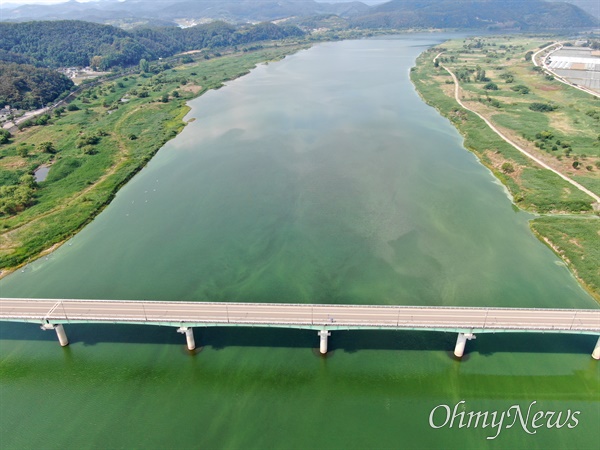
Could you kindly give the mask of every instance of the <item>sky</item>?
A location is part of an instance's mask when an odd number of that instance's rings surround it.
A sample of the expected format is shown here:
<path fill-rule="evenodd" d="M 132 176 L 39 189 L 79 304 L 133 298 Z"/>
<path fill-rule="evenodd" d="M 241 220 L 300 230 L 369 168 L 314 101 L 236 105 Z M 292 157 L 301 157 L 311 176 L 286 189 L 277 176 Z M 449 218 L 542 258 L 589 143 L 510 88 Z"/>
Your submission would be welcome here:
<path fill-rule="evenodd" d="M 0 0 L 0 6 L 11 5 L 34 4 L 48 4 L 63 3 L 69 0 Z M 362 3 L 381 3 L 387 0 L 367 0 Z M 342 1 L 340 0 L 315 0 L 322 2 L 330 2 L 332 3 Z M 83 3 L 95 0 L 76 0 L 80 3 Z M 353 1 L 351 0 L 342 0 L 345 1 Z M 146 0 L 151 1 L 153 0 Z"/>
<path fill-rule="evenodd" d="M 0 5 L 3 6 L 13 4 L 11 5 L 34 4 L 46 4 L 63 3 L 69 0 L 0 0 Z M 76 0 L 81 3 L 89 1 L 90 0 Z"/>
<path fill-rule="evenodd" d="M 6 7 L 17 6 L 25 4 L 48 4 L 63 3 L 69 0 L 0 0 L 0 7 Z M 382 3 L 389 0 L 359 0 L 366 4 L 373 4 Z M 315 0 L 318 2 L 328 2 L 333 3 L 343 1 L 353 1 L 351 0 Z M 95 0 L 76 0 L 80 3 L 82 3 Z M 145 0 L 148 1 L 153 1 L 151 0 Z"/>

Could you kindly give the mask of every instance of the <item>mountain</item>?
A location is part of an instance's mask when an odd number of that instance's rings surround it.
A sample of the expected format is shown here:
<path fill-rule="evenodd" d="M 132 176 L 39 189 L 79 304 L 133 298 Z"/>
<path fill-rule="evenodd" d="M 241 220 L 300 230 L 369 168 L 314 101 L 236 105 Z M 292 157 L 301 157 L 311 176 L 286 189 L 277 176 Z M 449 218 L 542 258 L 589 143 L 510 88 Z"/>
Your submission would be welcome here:
<path fill-rule="evenodd" d="M 101 23 L 153 23 L 160 22 L 174 24 L 178 21 L 197 22 L 209 20 L 223 20 L 234 23 L 242 23 L 268 21 L 297 16 L 308 16 L 324 14 L 335 14 L 341 17 L 347 17 L 366 13 L 370 7 L 361 2 L 323 3 L 310 0 L 188 0 L 157 0 L 153 1 L 131 0 L 120 1 L 110 0 L 100 0 L 96 2 L 80 3 L 72 1 L 51 5 L 26 5 L 11 9 L 4 9 L 2 13 L 2 21 L 59 20 L 82 20 Z"/>
<path fill-rule="evenodd" d="M 2 21 L 59 20 L 80 20 L 114 25 L 126 29 L 142 26 L 190 25 L 219 19 L 230 23 L 253 23 L 290 18 L 298 19 L 338 16 L 341 23 L 345 22 L 357 27 L 382 28 L 504 28 L 527 30 L 586 28 L 599 26 L 600 0 L 568 0 L 564 2 L 551 2 L 539 0 L 394 0 L 380 4 L 373 4 L 379 0 L 366 0 L 374 6 L 367 6 L 364 2 L 333 0 L 329 2 L 306 0 L 102 0 L 84 3 L 72 0 L 64 3 L 49 5 L 25 5 L 10 9 L 4 8 L 0 14 Z"/>
<path fill-rule="evenodd" d="M 354 26 L 373 28 L 440 28 L 493 29 L 504 28 L 526 30 L 588 28 L 598 26 L 598 21 L 573 4 L 548 2 L 537 0 L 513 0 L 507 5 L 507 0 L 394 0 L 371 8 L 368 13 L 355 18 L 350 22 Z"/>
<path fill-rule="evenodd" d="M 600 0 L 563 0 L 567 3 L 570 3 L 580 8 L 597 19 L 600 19 Z M 597 22 L 597 26 L 599 25 Z"/>

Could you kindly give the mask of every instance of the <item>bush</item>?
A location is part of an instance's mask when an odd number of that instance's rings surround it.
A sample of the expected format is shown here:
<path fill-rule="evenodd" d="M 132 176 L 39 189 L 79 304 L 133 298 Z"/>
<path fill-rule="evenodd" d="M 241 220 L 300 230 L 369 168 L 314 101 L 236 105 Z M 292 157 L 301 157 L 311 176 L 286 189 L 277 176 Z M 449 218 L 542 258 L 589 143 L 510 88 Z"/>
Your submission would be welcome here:
<path fill-rule="evenodd" d="M 523 85 L 516 85 L 509 88 L 512 90 L 519 93 L 520 94 L 525 95 L 529 93 L 530 91 L 528 87 Z"/>
<path fill-rule="evenodd" d="M 497 90 L 499 89 L 496 83 L 492 82 L 488 82 L 482 87 L 486 90 Z"/>
<path fill-rule="evenodd" d="M 47 114 L 44 114 L 40 116 L 35 120 L 35 124 L 41 126 L 45 125 L 49 122 L 50 118 L 51 117 Z"/>
<path fill-rule="evenodd" d="M 48 141 L 44 141 L 38 145 L 38 149 L 43 152 L 52 154 L 56 153 L 56 150 L 52 142 Z"/>
<path fill-rule="evenodd" d="M 95 134 L 90 134 L 92 135 L 85 135 L 79 138 L 76 145 L 78 149 L 89 145 L 96 145 L 100 140 L 100 136 L 99 136 Z"/>
<path fill-rule="evenodd" d="M 0 144 L 3 144 L 8 143 L 11 136 L 11 133 L 7 130 L 0 128 Z"/>
<path fill-rule="evenodd" d="M 514 171 L 514 166 L 510 163 L 506 162 L 502 164 L 501 169 L 505 174 L 513 173 Z"/>
<path fill-rule="evenodd" d="M 529 109 L 533 111 L 542 112 L 551 112 L 558 108 L 555 106 L 548 103 L 541 103 L 535 102 L 531 104 L 530 103 Z"/>

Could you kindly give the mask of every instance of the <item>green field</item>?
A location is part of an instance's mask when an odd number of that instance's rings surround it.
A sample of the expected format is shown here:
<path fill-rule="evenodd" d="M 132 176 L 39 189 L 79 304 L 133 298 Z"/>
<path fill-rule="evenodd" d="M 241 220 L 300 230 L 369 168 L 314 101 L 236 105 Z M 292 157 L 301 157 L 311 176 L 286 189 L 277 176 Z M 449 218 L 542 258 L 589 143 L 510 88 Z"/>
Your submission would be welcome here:
<path fill-rule="evenodd" d="M 163 63 L 155 72 L 130 75 L 87 89 L 59 115 L 53 114 L 46 124 L 26 127 L 11 137 L 7 144 L 0 145 L 0 186 L 3 190 L 2 211 L 0 215 L 0 269 L 19 266 L 76 233 L 108 204 L 119 188 L 144 166 L 161 147 L 180 132 L 185 125 L 182 119 L 189 109 L 185 103 L 211 89 L 219 88 L 223 82 L 243 75 L 259 63 L 279 59 L 304 47 L 297 45 L 280 45 L 250 52 L 240 52 L 214 58 L 201 60 L 171 68 Z M 51 166 L 46 180 L 39 183 L 32 183 L 30 174 L 43 164 Z M 27 197 L 27 188 L 32 194 Z"/>

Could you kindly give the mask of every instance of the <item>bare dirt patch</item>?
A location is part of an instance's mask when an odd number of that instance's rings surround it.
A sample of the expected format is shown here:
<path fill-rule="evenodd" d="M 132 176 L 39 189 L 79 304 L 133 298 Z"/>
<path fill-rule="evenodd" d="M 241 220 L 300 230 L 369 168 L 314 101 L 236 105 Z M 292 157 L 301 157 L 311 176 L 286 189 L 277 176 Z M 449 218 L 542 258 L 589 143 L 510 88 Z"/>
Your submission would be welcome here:
<path fill-rule="evenodd" d="M 184 86 L 180 87 L 180 90 L 186 92 L 190 92 L 194 94 L 198 93 L 199 92 L 203 89 L 200 85 L 187 84 Z"/>
<path fill-rule="evenodd" d="M 534 88 L 543 91 L 556 91 L 561 89 L 561 87 L 560 86 L 544 85 L 534 85 Z"/>
<path fill-rule="evenodd" d="M 16 156 L 11 157 L 7 157 L 3 158 L 0 162 L 0 167 L 4 168 L 8 170 L 13 170 L 25 167 L 27 166 L 27 161 L 23 158 Z"/>

